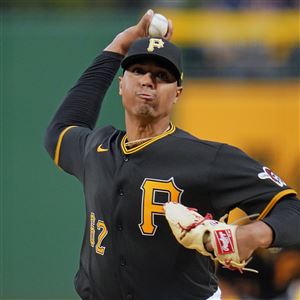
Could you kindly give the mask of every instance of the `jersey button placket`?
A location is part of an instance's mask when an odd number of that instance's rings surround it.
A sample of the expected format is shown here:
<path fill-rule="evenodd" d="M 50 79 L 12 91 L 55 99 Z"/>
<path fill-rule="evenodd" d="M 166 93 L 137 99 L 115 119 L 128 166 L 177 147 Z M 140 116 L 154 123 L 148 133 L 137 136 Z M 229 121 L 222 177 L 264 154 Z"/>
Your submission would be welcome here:
<path fill-rule="evenodd" d="M 116 227 L 118 231 L 122 231 L 123 229 L 123 227 L 121 223 L 119 223 L 121 222 L 117 223 Z M 122 188 L 119 188 L 118 193 L 120 197 L 123 197 L 124 196 L 124 192 Z"/>
<path fill-rule="evenodd" d="M 129 158 L 128 157 L 124 155 L 123 158 L 124 162 L 128 162 L 129 160 Z"/>
<path fill-rule="evenodd" d="M 121 267 L 125 267 L 126 266 L 126 262 L 125 258 L 121 258 L 120 261 L 120 265 Z"/>
<path fill-rule="evenodd" d="M 128 293 L 126 297 L 127 300 L 133 300 L 134 298 L 134 296 L 132 294 Z"/>

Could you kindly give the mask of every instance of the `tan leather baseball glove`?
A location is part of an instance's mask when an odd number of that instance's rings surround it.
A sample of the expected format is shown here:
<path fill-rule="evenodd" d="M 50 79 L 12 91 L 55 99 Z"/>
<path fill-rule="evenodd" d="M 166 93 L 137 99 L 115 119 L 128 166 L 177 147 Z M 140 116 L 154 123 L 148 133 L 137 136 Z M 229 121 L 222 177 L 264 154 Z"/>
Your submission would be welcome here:
<path fill-rule="evenodd" d="M 212 219 L 212 215 L 208 214 L 204 217 L 198 213 L 195 209 L 189 208 L 179 203 L 169 202 L 164 205 L 165 215 L 172 231 L 178 242 L 187 248 L 196 250 L 203 255 L 208 256 L 213 260 L 219 262 L 226 268 L 233 270 L 239 270 L 242 274 L 243 270 L 248 271 L 257 272 L 256 270 L 250 269 L 245 267 L 251 259 L 241 261 L 239 255 L 236 237 L 236 233 L 237 225 L 230 225 Z M 212 253 L 206 249 L 205 244 L 210 241 L 213 249 Z"/>

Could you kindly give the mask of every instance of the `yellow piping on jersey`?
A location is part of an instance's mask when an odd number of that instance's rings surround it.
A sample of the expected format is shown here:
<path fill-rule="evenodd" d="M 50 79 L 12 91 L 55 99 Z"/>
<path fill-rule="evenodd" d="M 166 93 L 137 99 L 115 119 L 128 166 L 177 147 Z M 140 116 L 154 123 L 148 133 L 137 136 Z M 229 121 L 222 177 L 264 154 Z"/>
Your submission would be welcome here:
<path fill-rule="evenodd" d="M 284 190 L 275 195 L 262 212 L 257 219 L 258 220 L 260 220 L 267 216 L 267 215 L 279 200 L 283 197 L 289 194 L 293 194 L 295 195 L 298 193 L 295 190 L 291 189 L 286 189 L 288 190 Z"/>
<path fill-rule="evenodd" d="M 67 127 L 60 133 L 56 147 L 54 161 L 54 162 L 58 167 L 59 159 L 59 158 L 61 146 L 62 141 L 65 134 L 68 130 L 72 128 L 76 127 L 78 126 L 69 126 Z"/>
<path fill-rule="evenodd" d="M 156 141 L 168 135 L 173 133 L 176 129 L 176 128 L 171 122 L 170 124 L 170 129 L 169 129 L 161 134 L 150 140 L 145 142 L 140 145 L 137 146 L 130 149 L 127 149 L 125 143 L 127 138 L 127 134 L 125 134 L 121 141 L 121 147 L 124 154 L 131 154 L 136 152 L 142 149 Z"/>

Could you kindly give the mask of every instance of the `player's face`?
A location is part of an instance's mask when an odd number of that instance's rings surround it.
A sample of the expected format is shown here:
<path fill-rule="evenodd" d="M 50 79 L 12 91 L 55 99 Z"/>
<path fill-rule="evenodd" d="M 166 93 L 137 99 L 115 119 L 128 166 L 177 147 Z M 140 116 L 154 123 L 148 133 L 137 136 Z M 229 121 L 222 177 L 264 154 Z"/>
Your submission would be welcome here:
<path fill-rule="evenodd" d="M 130 66 L 120 78 L 119 93 L 122 97 L 123 105 L 127 115 L 132 116 L 151 119 L 155 119 L 167 117 L 170 115 L 173 106 L 177 101 L 182 91 L 182 87 L 178 87 L 176 80 L 173 74 L 163 67 L 152 61 L 148 61 L 144 63 L 137 63 Z"/>

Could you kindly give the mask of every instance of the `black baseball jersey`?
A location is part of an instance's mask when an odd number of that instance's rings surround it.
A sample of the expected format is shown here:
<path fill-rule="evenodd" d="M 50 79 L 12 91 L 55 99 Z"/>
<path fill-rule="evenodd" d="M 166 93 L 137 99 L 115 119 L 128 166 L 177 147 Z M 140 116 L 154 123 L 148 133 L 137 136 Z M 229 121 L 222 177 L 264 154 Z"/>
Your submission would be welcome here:
<path fill-rule="evenodd" d="M 217 219 L 230 209 L 238 206 L 250 213 L 262 213 L 271 199 L 293 193 L 278 177 L 236 148 L 223 144 L 200 140 L 172 125 L 168 131 L 135 148 L 127 149 L 125 145 L 126 133 L 109 126 L 92 131 L 81 127 L 70 127 L 61 134 L 61 143 L 56 150 L 58 164 L 65 170 L 74 175 L 83 183 L 86 202 L 86 224 L 79 271 L 76 278 L 76 290 L 85 299 L 142 299 L 146 300 L 161 299 L 205 299 L 212 295 L 217 288 L 217 284 L 212 261 L 193 250 L 186 249 L 175 240 L 163 214 L 163 202 L 174 201 L 196 209 L 202 214 L 209 212 Z"/>
<path fill-rule="evenodd" d="M 76 290 L 82 299 L 97 300 L 155 300 L 195 300 L 209 298 L 217 290 L 217 281 L 213 262 L 208 258 L 177 243 L 164 217 L 163 204 L 168 201 L 179 202 L 189 207 L 197 208 L 201 214 L 211 213 L 217 219 L 237 205 L 248 213 L 260 213 L 260 217 L 274 230 L 274 245 L 288 245 L 299 242 L 296 228 L 299 224 L 300 208 L 299 201 L 286 196 L 296 193 L 268 168 L 261 165 L 236 148 L 223 144 L 201 140 L 177 128 L 172 123 L 166 132 L 140 145 L 130 149 L 126 148 L 126 133 L 111 126 L 92 130 L 95 125 L 103 98 L 117 71 L 123 56 L 112 52 L 102 52 L 83 74 L 75 86 L 71 89 L 48 127 L 45 139 L 45 146 L 58 165 L 69 173 L 77 177 L 83 184 L 86 203 L 86 224 L 80 260 L 80 268 L 75 279 Z M 282 217 L 288 216 L 293 225 L 291 229 L 281 224 Z M 285 200 L 275 204 L 284 196 Z"/>

